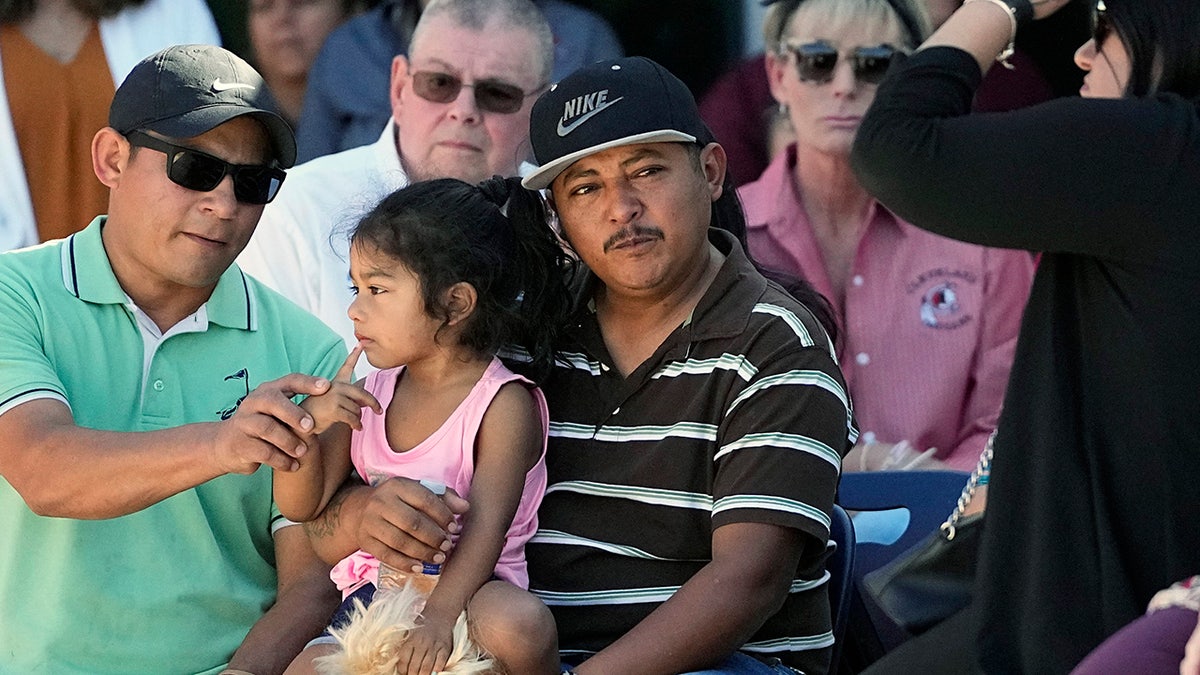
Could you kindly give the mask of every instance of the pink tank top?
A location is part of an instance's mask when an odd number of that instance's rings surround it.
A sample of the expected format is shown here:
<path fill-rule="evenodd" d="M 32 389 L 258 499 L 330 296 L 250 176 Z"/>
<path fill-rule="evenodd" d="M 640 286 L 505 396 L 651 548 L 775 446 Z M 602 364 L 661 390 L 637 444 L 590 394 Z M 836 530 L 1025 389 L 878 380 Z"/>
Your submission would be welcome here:
<path fill-rule="evenodd" d="M 523 546 L 537 530 L 537 511 L 546 488 L 545 446 L 548 427 L 548 411 L 544 396 L 531 382 L 507 369 L 498 359 L 494 358 L 465 399 L 437 431 L 408 452 L 395 453 L 386 441 L 385 416 L 366 412 L 362 416 L 362 430 L 353 432 L 351 439 L 351 459 L 356 470 L 367 484 L 375 485 L 395 476 L 431 480 L 445 484 L 468 500 L 474 471 L 475 440 L 484 414 L 502 385 L 514 381 L 525 383 L 534 395 L 542 424 L 542 453 L 536 465 L 526 473 L 522 497 L 495 569 L 496 576 L 521 588 L 528 588 L 528 576 Z M 329 574 L 345 597 L 364 584 L 375 580 L 379 563 L 372 556 L 360 550 L 339 562 Z M 368 374 L 364 388 L 373 394 L 385 411 L 391 403 L 397 381 L 403 370 L 403 366 Z"/>

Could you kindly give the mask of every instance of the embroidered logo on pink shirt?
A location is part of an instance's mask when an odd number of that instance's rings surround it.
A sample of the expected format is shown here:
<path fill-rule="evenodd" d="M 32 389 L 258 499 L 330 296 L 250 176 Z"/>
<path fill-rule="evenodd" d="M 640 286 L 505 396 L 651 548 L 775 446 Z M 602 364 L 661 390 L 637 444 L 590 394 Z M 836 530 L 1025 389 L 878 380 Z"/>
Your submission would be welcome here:
<path fill-rule="evenodd" d="M 922 324 L 933 329 L 957 329 L 972 321 L 974 317 L 962 304 L 959 288 L 962 283 L 972 285 L 978 282 L 977 275 L 964 271 L 939 268 L 925 272 L 908 284 L 907 291 L 910 295 L 920 292 L 919 317 Z"/>

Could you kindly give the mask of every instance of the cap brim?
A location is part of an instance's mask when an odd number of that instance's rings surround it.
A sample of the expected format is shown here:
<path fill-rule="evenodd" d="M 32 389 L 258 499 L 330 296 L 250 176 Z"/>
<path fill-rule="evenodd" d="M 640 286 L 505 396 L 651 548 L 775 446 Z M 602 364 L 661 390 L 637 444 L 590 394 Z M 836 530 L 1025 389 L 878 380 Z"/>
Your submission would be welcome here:
<path fill-rule="evenodd" d="M 167 136 L 179 139 L 199 136 L 234 118 L 249 115 L 262 124 L 267 131 L 272 147 L 274 157 L 284 169 L 294 166 L 297 152 L 293 131 L 283 118 L 272 112 L 259 109 L 249 109 L 244 105 L 211 105 L 196 109 L 175 117 L 145 124 L 143 127 Z"/>
<path fill-rule="evenodd" d="M 565 155 L 538 168 L 522 179 L 522 186 L 528 189 L 543 189 L 549 186 L 557 176 L 578 160 L 601 151 L 616 147 L 636 144 L 662 142 L 679 142 L 696 143 L 696 137 L 676 130 L 664 129 L 624 137 L 596 145 Z"/>

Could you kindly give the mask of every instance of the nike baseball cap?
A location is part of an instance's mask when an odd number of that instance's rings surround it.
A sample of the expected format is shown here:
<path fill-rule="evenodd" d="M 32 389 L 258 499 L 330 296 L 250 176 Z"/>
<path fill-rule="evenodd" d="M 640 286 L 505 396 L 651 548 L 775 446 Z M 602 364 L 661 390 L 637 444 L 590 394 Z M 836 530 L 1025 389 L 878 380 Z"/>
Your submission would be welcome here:
<path fill-rule="evenodd" d="M 659 142 L 711 143 L 715 138 L 700 117 L 695 99 L 686 85 L 661 65 L 645 57 L 627 57 L 598 62 L 580 69 L 551 87 L 539 97 L 532 108 L 530 135 L 535 157 L 540 167 L 525 177 L 521 184 L 528 189 L 547 188 L 558 175 L 579 159 L 610 148 L 626 145 Z"/>
<path fill-rule="evenodd" d="M 116 91 L 109 112 L 108 125 L 124 135 L 136 130 L 151 130 L 169 138 L 182 139 L 198 136 L 236 117 L 250 115 L 263 125 L 271 141 L 274 159 L 285 169 L 295 164 L 296 146 L 293 130 L 276 112 L 263 80 L 257 71 L 241 58 L 222 48 L 210 45 L 177 45 L 162 50 L 144 59 L 135 66 Z"/>

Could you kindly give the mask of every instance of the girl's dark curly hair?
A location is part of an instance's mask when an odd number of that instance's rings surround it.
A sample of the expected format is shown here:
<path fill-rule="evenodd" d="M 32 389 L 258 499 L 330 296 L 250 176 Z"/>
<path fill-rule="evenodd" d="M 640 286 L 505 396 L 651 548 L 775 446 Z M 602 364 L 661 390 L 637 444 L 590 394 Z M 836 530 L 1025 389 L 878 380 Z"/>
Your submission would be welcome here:
<path fill-rule="evenodd" d="M 506 179 L 496 176 L 476 186 L 452 178 L 418 182 L 391 194 L 361 220 L 352 234 L 351 246 L 373 248 L 396 259 L 419 278 L 425 313 L 446 323 L 452 314 L 445 302 L 445 291 L 458 282 L 472 284 L 477 294 L 476 311 L 465 321 L 459 343 L 485 354 L 494 354 L 502 347 L 518 346 L 528 352 L 534 365 L 534 372 L 544 376 L 553 364 L 552 342 L 570 314 L 570 295 L 567 284 L 573 266 L 547 222 L 545 207 L 539 194 L 522 188 L 518 178 Z"/>

